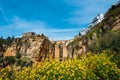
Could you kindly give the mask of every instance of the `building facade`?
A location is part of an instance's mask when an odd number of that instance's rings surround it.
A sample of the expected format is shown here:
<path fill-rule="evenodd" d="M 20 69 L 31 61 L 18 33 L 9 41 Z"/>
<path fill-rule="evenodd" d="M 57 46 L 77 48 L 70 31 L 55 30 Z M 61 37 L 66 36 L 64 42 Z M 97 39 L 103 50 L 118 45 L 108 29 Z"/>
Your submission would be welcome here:
<path fill-rule="evenodd" d="M 36 34 L 33 32 L 26 32 L 28 33 L 24 33 L 23 32 L 22 37 L 27 37 L 34 36 Z"/>
<path fill-rule="evenodd" d="M 98 16 L 94 18 L 91 24 L 92 27 L 96 25 L 101 22 L 104 18 L 104 14 L 100 14 L 102 13 L 98 14 Z"/>

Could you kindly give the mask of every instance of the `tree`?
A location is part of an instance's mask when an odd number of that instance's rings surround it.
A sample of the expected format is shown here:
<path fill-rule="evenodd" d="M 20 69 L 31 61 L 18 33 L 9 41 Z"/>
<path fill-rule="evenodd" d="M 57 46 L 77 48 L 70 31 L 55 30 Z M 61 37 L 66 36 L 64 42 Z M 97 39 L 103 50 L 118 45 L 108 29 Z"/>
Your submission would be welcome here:
<path fill-rule="evenodd" d="M 15 62 L 15 57 L 11 56 L 7 56 L 6 58 L 5 56 L 5 61 L 9 64 L 14 64 Z"/>
<path fill-rule="evenodd" d="M 16 54 L 16 58 L 19 59 L 21 58 L 21 55 L 18 51 Z"/>

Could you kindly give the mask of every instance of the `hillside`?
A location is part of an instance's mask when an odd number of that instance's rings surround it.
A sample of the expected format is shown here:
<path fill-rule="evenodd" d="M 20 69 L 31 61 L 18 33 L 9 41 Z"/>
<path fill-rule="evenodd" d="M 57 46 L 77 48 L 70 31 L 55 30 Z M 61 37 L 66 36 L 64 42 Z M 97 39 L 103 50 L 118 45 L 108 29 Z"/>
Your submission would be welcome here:
<path fill-rule="evenodd" d="M 90 51 L 93 52 L 98 53 L 96 52 L 100 52 L 104 50 L 109 50 L 115 52 L 119 52 L 120 50 L 120 41 L 119 43 L 120 39 L 120 4 L 116 4 L 118 5 L 112 5 L 112 7 L 108 10 L 104 16 L 104 20 L 103 18 L 102 22 L 99 23 L 93 27 L 90 27 L 90 29 L 85 35 L 77 37 L 78 38 L 75 38 L 73 42 L 68 45 L 69 54 L 73 56 L 72 57 L 76 56 L 78 57 L 82 55 L 83 54 L 85 54 Z M 84 49 L 83 47 L 84 45 Z M 70 51 L 71 50 L 73 51 Z"/>

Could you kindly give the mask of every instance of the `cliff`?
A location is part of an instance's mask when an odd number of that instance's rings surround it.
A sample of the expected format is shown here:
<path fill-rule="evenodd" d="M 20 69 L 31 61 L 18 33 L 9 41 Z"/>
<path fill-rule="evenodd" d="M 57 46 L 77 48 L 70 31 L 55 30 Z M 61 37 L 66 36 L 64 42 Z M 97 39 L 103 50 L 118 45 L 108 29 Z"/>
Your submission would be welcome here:
<path fill-rule="evenodd" d="M 16 56 L 17 53 L 20 53 L 22 58 L 27 58 L 32 60 L 33 61 L 43 61 L 46 59 L 44 58 L 52 59 L 54 56 L 54 45 L 49 41 L 47 37 L 42 34 L 43 35 L 37 35 L 33 34 L 33 35 L 30 33 L 26 33 L 26 36 L 24 33 L 22 38 L 16 38 L 11 45 L 12 46 L 9 46 L 4 54 L 5 58 L 7 56 Z"/>

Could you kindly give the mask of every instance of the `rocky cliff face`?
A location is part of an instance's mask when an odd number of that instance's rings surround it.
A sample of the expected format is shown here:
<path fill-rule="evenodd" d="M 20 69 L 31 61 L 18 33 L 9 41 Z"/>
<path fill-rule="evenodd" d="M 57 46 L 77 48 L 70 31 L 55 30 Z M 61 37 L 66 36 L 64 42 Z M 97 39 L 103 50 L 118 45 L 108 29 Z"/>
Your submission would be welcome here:
<path fill-rule="evenodd" d="M 87 47 L 86 49 L 87 45 L 86 47 L 87 43 L 87 41 L 83 39 L 82 41 L 79 37 L 78 39 L 74 39 L 74 41 L 70 43 L 67 47 L 68 51 L 68 58 L 80 58 L 80 56 L 81 56 L 87 52 Z"/>
<path fill-rule="evenodd" d="M 36 35 L 36 34 L 32 32 L 27 32 L 29 33 L 24 33 L 22 38 L 16 38 L 10 46 L 9 46 L 4 54 L 4 57 L 11 56 L 16 56 L 18 53 L 21 54 L 21 58 L 23 59 L 25 58 L 29 59 L 33 61 L 44 61 L 46 59 L 54 59 L 61 60 L 65 60 L 68 56 L 67 44 L 68 44 L 74 40 L 68 40 L 54 41 L 50 41 L 46 36 L 42 35 Z"/>
<path fill-rule="evenodd" d="M 44 58 L 52 59 L 54 56 L 54 46 L 48 39 L 48 38 L 42 35 L 33 35 L 29 36 L 25 36 L 21 38 L 16 38 L 11 45 L 12 46 L 9 46 L 4 55 L 5 57 L 8 56 L 16 56 L 17 53 L 20 53 L 23 59 L 24 57 L 27 58 L 28 58 L 34 61 L 43 61 L 46 59 Z"/>

